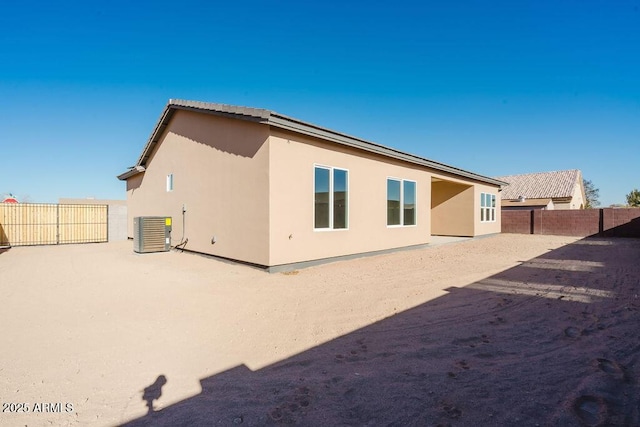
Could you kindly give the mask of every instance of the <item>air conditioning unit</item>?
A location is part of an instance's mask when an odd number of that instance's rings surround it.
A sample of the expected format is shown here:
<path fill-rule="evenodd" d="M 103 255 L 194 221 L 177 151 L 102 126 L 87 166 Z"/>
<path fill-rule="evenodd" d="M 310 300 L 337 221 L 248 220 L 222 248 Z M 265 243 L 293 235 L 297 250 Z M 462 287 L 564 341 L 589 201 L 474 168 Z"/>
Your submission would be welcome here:
<path fill-rule="evenodd" d="M 170 237 L 172 218 L 170 217 L 146 216 L 148 217 L 134 217 L 134 252 L 141 253 L 161 252 L 170 250 Z"/>

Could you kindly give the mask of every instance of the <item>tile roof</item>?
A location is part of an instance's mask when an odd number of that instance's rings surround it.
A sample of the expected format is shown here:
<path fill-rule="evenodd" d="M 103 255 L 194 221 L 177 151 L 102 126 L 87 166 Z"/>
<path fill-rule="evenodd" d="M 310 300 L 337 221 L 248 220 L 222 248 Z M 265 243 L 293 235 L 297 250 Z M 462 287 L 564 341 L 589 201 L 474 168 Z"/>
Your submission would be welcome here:
<path fill-rule="evenodd" d="M 501 196 L 503 200 L 513 200 L 517 199 L 521 196 L 532 199 L 559 198 L 572 197 L 577 181 L 582 179 L 580 170 L 575 169 L 569 170 L 515 175 L 496 177 L 499 181 L 505 181 L 510 184 L 503 189 Z"/>

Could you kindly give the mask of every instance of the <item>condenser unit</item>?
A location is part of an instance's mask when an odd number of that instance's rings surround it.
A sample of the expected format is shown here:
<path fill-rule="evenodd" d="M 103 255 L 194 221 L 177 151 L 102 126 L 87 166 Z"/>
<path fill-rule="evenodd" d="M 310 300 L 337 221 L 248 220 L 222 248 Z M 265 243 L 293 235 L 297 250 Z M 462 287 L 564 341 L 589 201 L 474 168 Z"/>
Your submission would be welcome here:
<path fill-rule="evenodd" d="M 134 217 L 134 251 L 138 253 L 144 253 L 170 251 L 170 237 L 172 218 L 168 217 L 146 216 L 148 217 Z"/>

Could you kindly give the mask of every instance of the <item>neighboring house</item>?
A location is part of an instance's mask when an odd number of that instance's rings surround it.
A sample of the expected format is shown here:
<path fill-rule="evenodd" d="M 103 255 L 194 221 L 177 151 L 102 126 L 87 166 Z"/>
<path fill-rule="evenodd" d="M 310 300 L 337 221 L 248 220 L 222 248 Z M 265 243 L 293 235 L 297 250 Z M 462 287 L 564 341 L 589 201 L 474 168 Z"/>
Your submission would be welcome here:
<path fill-rule="evenodd" d="M 6 195 L 0 203 L 19 203 L 19 201 L 12 195 L 8 195 L 7 197 Z"/>
<path fill-rule="evenodd" d="M 581 170 L 568 170 L 526 174 L 497 177 L 496 179 L 510 183 L 501 192 L 502 210 L 535 209 L 554 209 L 558 210 L 577 209 L 584 209 L 586 199 Z"/>
<path fill-rule="evenodd" d="M 133 218 L 140 216 L 169 216 L 173 217 L 172 246 L 187 241 L 185 249 L 272 268 L 304 262 L 426 244 L 433 235 L 474 236 L 499 233 L 501 228 L 498 194 L 504 182 L 366 141 L 267 110 L 201 102 L 169 100 L 135 166 L 117 177 L 127 183 L 128 237 L 133 236 Z"/>
<path fill-rule="evenodd" d="M 556 207 L 555 206 L 552 199 L 548 198 L 542 198 L 544 199 L 536 198 L 530 199 L 525 197 L 521 197 L 517 200 L 501 200 L 501 208 L 504 210 L 529 210 L 533 209 L 552 210 Z"/>

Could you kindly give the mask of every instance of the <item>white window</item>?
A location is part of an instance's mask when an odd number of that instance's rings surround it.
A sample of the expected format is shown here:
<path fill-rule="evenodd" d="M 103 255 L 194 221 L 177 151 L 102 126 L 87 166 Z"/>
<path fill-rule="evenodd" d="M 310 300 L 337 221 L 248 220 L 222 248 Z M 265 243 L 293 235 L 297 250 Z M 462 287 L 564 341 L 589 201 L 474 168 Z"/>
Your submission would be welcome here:
<path fill-rule="evenodd" d="M 387 178 L 387 226 L 411 226 L 416 225 L 416 187 L 417 185 L 415 181 L 397 179 L 393 178 Z"/>
<path fill-rule="evenodd" d="M 318 230 L 341 229 L 348 229 L 348 170 L 322 166 L 314 166 L 314 229 Z"/>
<path fill-rule="evenodd" d="M 493 194 L 485 193 L 481 193 L 480 214 L 480 218 L 481 222 L 496 222 L 496 196 Z"/>
<path fill-rule="evenodd" d="M 166 180 L 166 191 L 169 192 L 173 191 L 174 187 L 173 174 L 171 173 L 172 174 L 168 174 Z"/>

